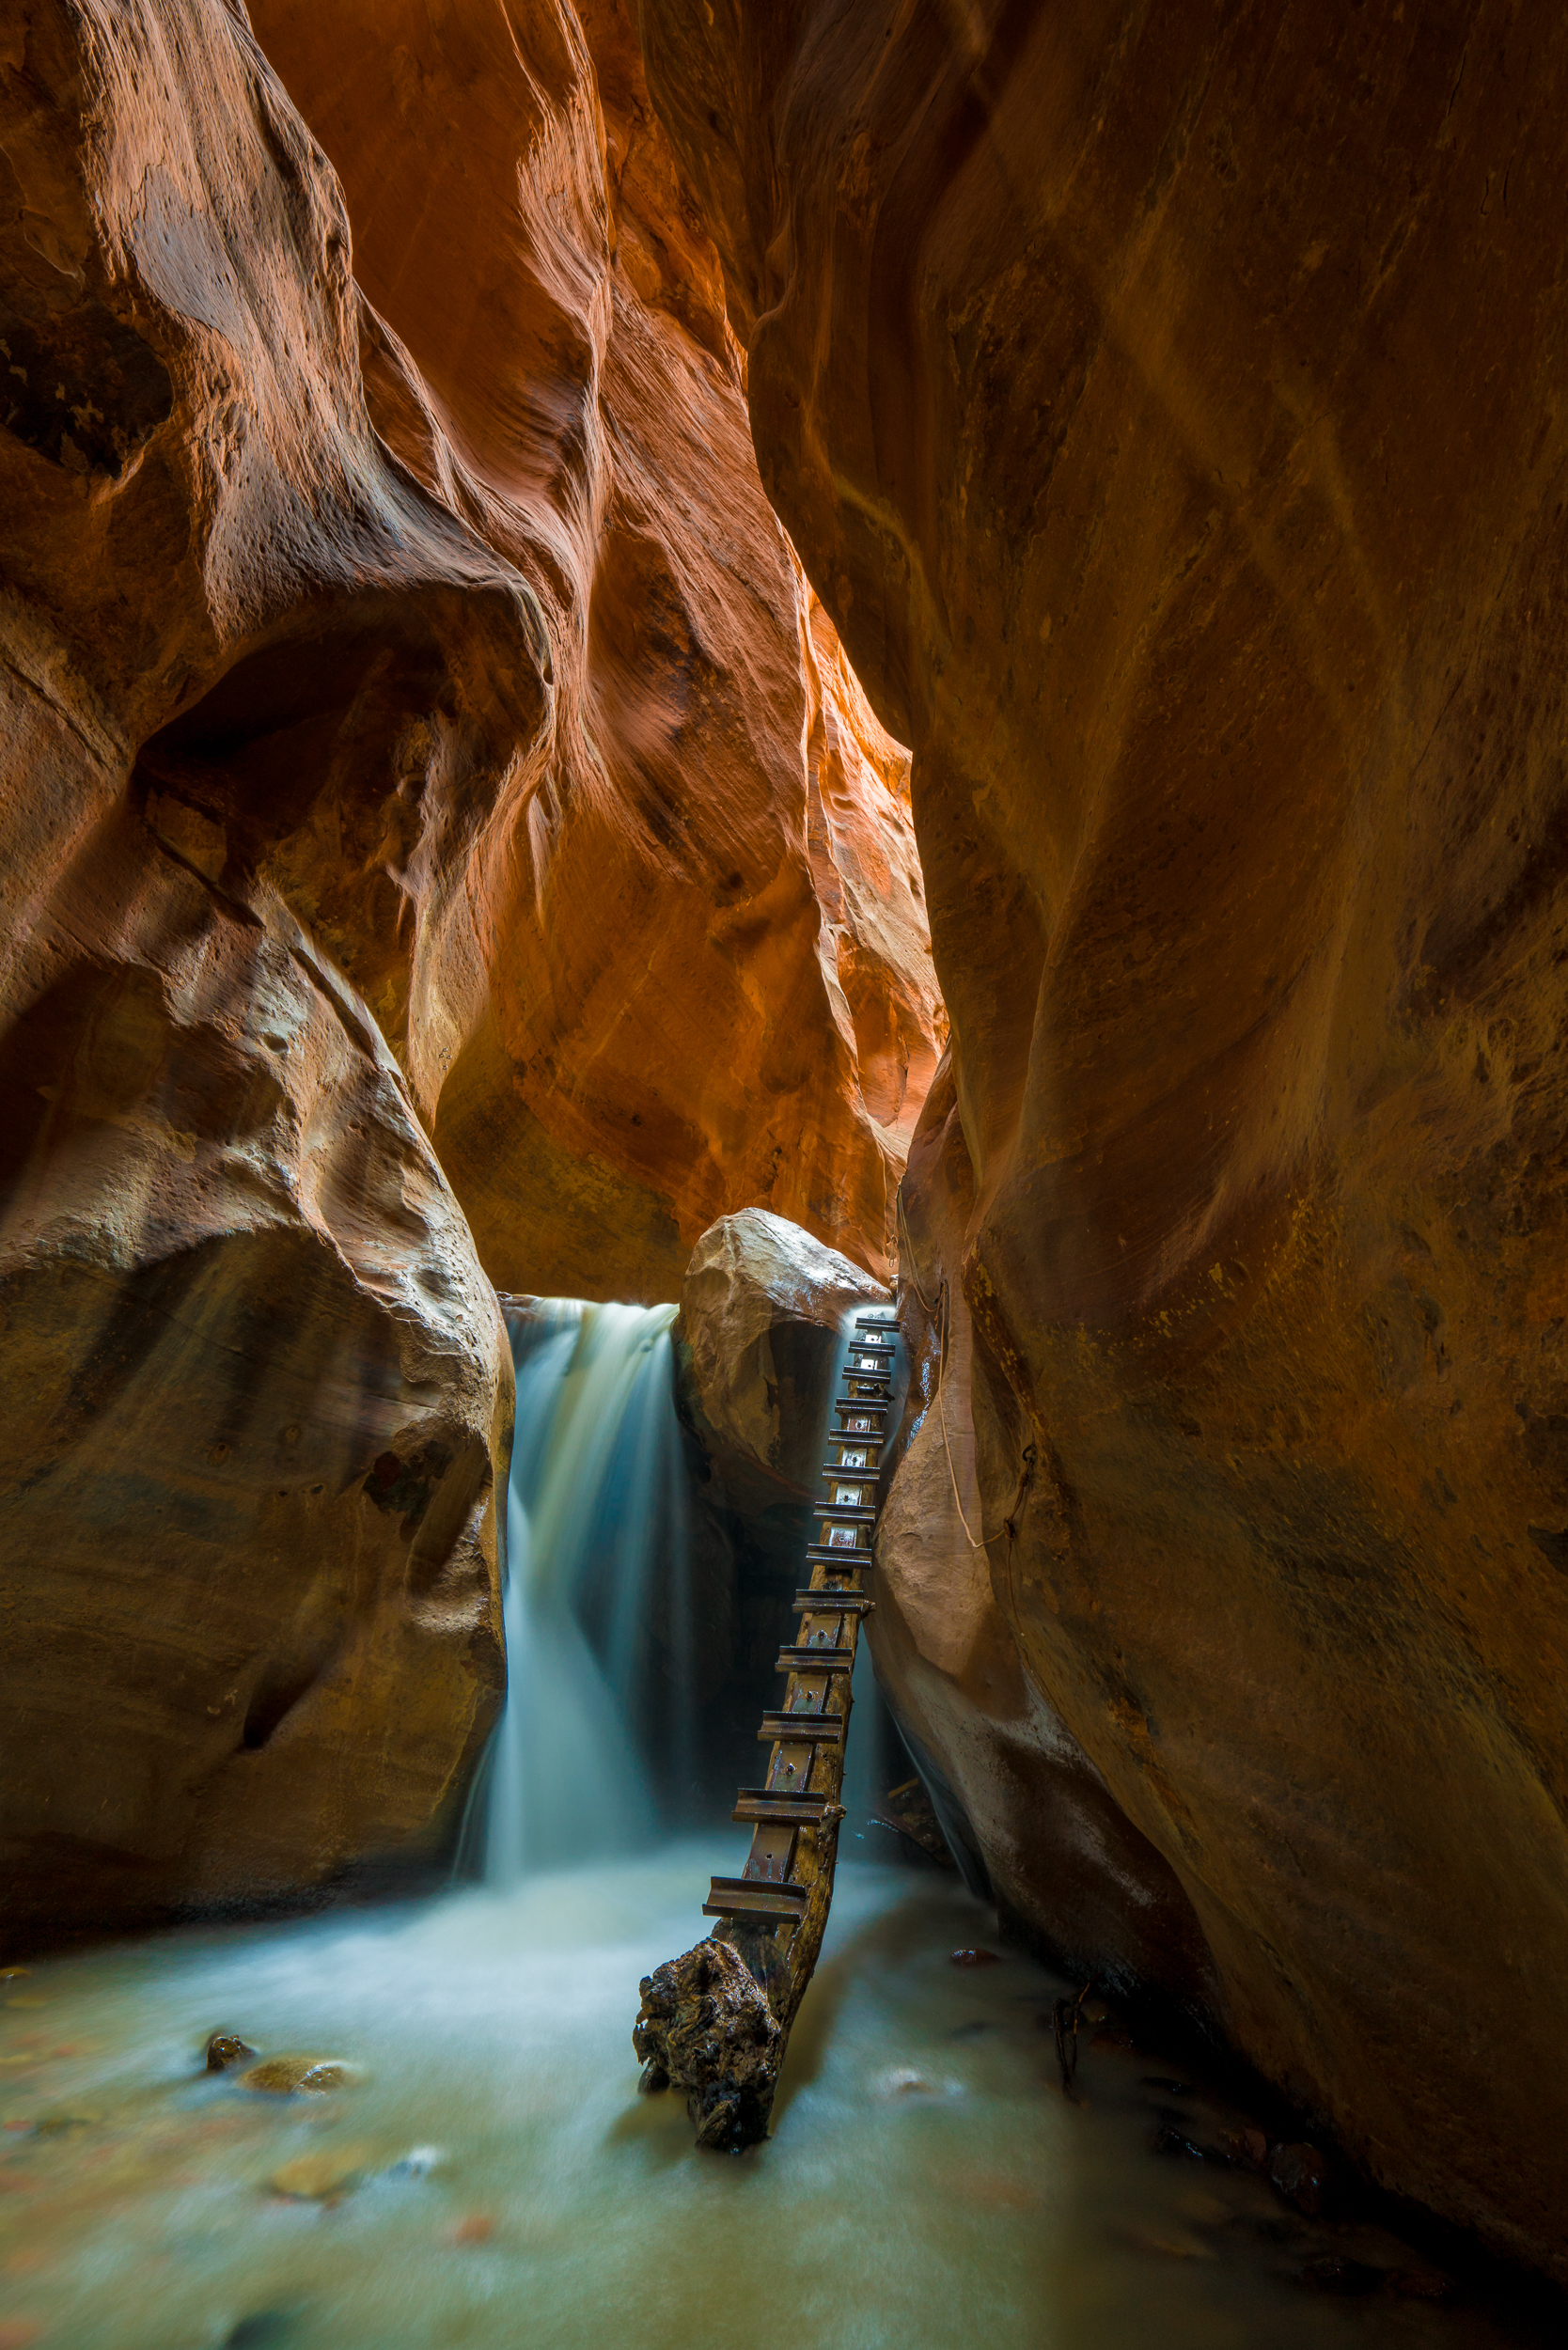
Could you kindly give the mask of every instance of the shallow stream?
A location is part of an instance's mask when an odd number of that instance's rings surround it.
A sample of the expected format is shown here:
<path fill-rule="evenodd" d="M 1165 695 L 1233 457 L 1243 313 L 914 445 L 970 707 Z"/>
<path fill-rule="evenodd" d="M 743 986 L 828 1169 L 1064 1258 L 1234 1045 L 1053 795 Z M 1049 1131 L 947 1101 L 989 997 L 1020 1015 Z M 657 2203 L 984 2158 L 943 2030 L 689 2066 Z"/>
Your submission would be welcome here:
<path fill-rule="evenodd" d="M 1309 2290 L 1295 2273 L 1336 2246 L 1378 2266 L 1401 2256 L 1389 2239 L 1298 2221 L 1259 2178 L 1152 2152 L 1160 2119 L 1175 2110 L 1201 2136 L 1203 2107 L 1130 2047 L 1087 2046 L 1074 2107 L 1062 2095 L 1049 2016 L 1061 1982 L 1013 1953 L 980 1968 L 954 1966 L 954 1949 L 996 1944 L 993 1920 L 948 1875 L 863 1865 L 841 1868 L 823 1959 L 796 2026 L 769 2144 L 737 2158 L 698 2154 L 676 2099 L 637 2097 L 631 2035 L 640 1975 L 698 1939 L 708 1872 L 736 1864 L 728 1844 L 710 1839 L 495 1890 L 284 1924 L 180 1932 L 41 1964 L 5 1986 L 0 2043 L 0 2350 L 713 2350 L 738 2342 L 760 2350 L 1473 2350 L 1524 2339 L 1476 2306 L 1432 2306 L 1384 2287 L 1353 2301 Z M 239 2031 L 265 2055 L 315 2052 L 364 2067 L 363 2083 L 319 2096 L 267 2097 L 199 2070 L 212 2031 Z"/>

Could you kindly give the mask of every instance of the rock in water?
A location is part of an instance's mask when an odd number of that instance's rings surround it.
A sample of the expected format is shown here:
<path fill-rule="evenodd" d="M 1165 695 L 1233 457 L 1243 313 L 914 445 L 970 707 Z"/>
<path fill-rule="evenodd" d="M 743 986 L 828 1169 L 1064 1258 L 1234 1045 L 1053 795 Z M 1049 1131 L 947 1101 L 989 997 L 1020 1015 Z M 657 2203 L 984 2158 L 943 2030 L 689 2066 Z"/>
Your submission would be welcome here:
<path fill-rule="evenodd" d="M 335 2201 L 354 2189 L 372 2161 L 368 2149 L 361 2146 L 347 2146 L 335 2150 L 300 2156 L 283 2164 L 270 2178 L 269 2184 L 274 2193 L 294 2201 Z"/>
<path fill-rule="evenodd" d="M 640 1982 L 641 2008 L 633 2037 L 637 2058 L 667 2075 L 669 2084 L 684 2092 L 698 2144 L 733 2153 L 765 2138 L 785 2036 L 763 1994 L 741 1957 L 727 1944 L 706 1939 L 681 1957 L 662 1965 Z"/>
<path fill-rule="evenodd" d="M 256 2065 L 240 2076 L 240 2086 L 251 2091 L 274 2095 L 303 2094 L 326 2094 L 342 2088 L 358 2086 L 366 2077 L 363 2068 L 344 2060 L 312 2055 L 281 2055 Z"/>
<path fill-rule="evenodd" d="M 205 2069 L 210 2073 L 222 2073 L 255 2057 L 259 2052 L 235 2034 L 213 2033 L 208 2042 L 205 2053 Z"/>

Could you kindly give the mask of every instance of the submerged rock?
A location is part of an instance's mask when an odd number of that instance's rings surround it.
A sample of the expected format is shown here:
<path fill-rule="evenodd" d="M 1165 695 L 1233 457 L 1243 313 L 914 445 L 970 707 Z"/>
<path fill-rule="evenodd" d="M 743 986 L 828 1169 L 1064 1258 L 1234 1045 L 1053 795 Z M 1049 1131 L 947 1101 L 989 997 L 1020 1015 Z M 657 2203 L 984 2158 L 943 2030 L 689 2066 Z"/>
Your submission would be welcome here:
<path fill-rule="evenodd" d="M 265 2094 L 322 2094 L 362 2084 L 367 2076 L 363 2068 L 346 2060 L 311 2055 L 280 2055 L 255 2066 L 240 2076 L 240 2087 Z"/>
<path fill-rule="evenodd" d="M 288 2161 L 272 2174 L 268 2184 L 274 2193 L 292 2200 L 327 2201 L 338 2200 L 358 2185 L 370 2166 L 372 2157 L 363 2146 L 347 2146 L 331 2151 L 306 2154 Z"/>
<path fill-rule="evenodd" d="M 635 2050 L 646 2067 L 665 2074 L 668 2084 L 683 2091 L 698 2144 L 732 2153 L 765 2138 L 785 2036 L 765 1998 L 744 1961 L 728 1944 L 706 1939 L 685 1954 L 656 1968 L 640 1985 L 642 2006 L 633 2035 Z"/>

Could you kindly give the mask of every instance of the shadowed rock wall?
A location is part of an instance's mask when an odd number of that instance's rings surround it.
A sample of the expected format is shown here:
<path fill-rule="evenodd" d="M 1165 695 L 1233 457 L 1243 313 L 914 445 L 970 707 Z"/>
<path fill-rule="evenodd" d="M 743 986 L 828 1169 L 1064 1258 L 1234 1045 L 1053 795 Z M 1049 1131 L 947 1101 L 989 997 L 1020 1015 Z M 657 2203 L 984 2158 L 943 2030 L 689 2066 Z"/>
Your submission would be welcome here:
<path fill-rule="evenodd" d="M 914 806 L 952 1042 L 958 1146 L 922 1157 L 910 1221 L 963 1230 L 947 1263 L 970 1309 L 978 1496 L 995 1597 L 1032 1684 L 1191 1904 L 1237 2042 L 1385 2180 L 1563 2275 L 1568 1757 L 1560 1699 L 1568 1635 L 1563 705 L 1568 469 L 1560 189 L 1568 163 L 1568 24 L 1544 4 L 1401 11 L 1340 4 L 1141 11 L 1113 4 L 843 8 L 813 0 L 646 0 L 649 81 L 720 244 L 763 479 L 885 722 L 914 747 Z M 1010 1834 L 1027 1844 L 1035 1794 L 1023 1792 Z"/>

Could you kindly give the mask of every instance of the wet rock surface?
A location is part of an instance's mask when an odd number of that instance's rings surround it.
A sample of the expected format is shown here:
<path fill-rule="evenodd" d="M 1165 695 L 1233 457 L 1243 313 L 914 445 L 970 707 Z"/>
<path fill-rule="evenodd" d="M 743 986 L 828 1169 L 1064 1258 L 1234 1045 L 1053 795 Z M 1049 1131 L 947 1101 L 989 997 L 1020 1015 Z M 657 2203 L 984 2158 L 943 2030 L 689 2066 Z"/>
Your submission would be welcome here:
<path fill-rule="evenodd" d="M 785 2037 L 761 1989 L 739 1953 L 728 1944 L 707 1939 L 641 1981 L 641 2007 L 633 2035 L 635 2050 L 645 2067 L 644 2089 L 651 2093 L 669 2086 L 683 2093 L 699 2146 L 734 2153 L 766 2138 Z"/>
<path fill-rule="evenodd" d="M 259 2052 L 235 2033 L 216 2033 L 210 2038 L 205 2051 L 204 2069 L 210 2073 L 224 2073 L 256 2057 Z"/>
<path fill-rule="evenodd" d="M 1188 2008 L 1213 2013 L 1218 1995 L 1200 1923 L 1169 1864 L 1122 1810 L 1104 1776 L 1026 1667 L 1008 1602 L 1013 1545 L 1028 1489 L 1027 1462 L 1000 1526 L 987 1518 L 974 1418 L 975 1330 L 963 1276 L 974 1187 L 959 1100 L 958 1070 L 950 1053 L 939 1067 L 912 1151 L 904 1195 L 899 1318 L 913 1369 L 894 1472 L 875 1533 L 877 1607 L 868 1630 L 879 1680 L 967 1882 L 1000 1904 L 1015 1928 L 1053 1952 L 1068 1970 L 1122 1987 L 1152 1986 Z"/>
<path fill-rule="evenodd" d="M 366 2077 L 363 2068 L 339 2058 L 284 2054 L 268 2059 L 239 2076 L 239 2086 L 255 2092 L 275 2095 L 323 2095 L 363 2084 Z"/>
<path fill-rule="evenodd" d="M 870 1825 L 886 1829 L 899 1838 L 907 1854 L 917 1854 L 933 1865 L 948 1870 L 957 1866 L 944 1836 L 938 1817 L 918 1778 L 889 1790 L 883 1799 L 880 1811 L 870 1816 Z"/>

